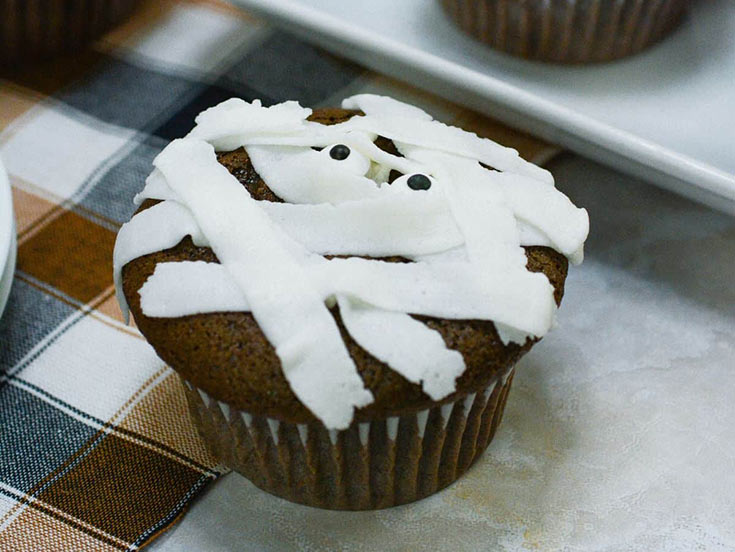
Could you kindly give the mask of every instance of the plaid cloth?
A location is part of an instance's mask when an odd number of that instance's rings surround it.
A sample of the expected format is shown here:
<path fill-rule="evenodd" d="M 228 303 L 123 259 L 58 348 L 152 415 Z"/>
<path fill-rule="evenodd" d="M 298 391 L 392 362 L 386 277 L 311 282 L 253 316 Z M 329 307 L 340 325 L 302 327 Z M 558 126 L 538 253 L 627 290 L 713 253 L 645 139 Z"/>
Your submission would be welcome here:
<path fill-rule="evenodd" d="M 199 111 L 233 96 L 273 103 L 294 98 L 309 106 L 338 105 L 339 98 L 359 92 L 385 93 L 422 106 L 441 118 L 518 148 L 527 159 L 542 161 L 556 149 L 457 106 L 372 73 L 264 25 L 218 2 L 148 2 L 128 24 L 105 37 L 89 53 L 29 70 L 0 83 L 0 153 L 11 179 L 19 243 L 17 269 L 7 310 L 0 322 L 0 550 L 138 550 L 177 521 L 193 498 L 225 471 L 205 450 L 189 420 L 180 383 L 133 327 L 125 327 L 113 295 L 111 260 L 116 231 L 134 212 L 132 196 L 141 189 L 155 155 L 172 139 L 187 133 Z"/>

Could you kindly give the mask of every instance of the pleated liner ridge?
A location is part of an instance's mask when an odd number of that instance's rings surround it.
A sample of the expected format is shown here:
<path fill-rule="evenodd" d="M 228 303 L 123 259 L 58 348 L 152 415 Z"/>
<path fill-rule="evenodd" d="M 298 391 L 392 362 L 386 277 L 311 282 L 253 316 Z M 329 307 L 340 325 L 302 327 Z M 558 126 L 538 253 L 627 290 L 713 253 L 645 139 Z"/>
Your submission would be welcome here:
<path fill-rule="evenodd" d="M 576 63 L 608 61 L 636 53 L 661 39 L 678 25 L 689 2 L 684 0 L 440 0 L 446 12 L 465 32 L 497 49 L 526 58 L 561 63 Z"/>
<path fill-rule="evenodd" d="M 432 494 L 452 483 L 474 463 L 490 443 L 500 423 L 513 376 L 513 369 L 480 391 L 446 404 L 409 415 L 353 424 L 345 431 L 327 430 L 321 423 L 295 424 L 249 414 L 214 399 L 183 379 L 191 416 L 210 452 L 223 463 L 241 474 L 265 491 L 294 502 L 327 509 L 350 510 L 379 509 L 416 501 Z"/>

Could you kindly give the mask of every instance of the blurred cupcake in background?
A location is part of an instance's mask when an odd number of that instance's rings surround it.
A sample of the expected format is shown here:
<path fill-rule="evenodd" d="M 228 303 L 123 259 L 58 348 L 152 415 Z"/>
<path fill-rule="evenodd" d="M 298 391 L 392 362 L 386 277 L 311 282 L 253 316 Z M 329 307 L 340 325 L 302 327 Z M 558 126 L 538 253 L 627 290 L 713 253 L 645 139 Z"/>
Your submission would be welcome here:
<path fill-rule="evenodd" d="M 0 66 L 11 67 L 81 50 L 98 37 L 126 18 L 140 2 L 140 0 L 0 0 L 0 45 Z"/>
<path fill-rule="evenodd" d="M 580 63 L 609 61 L 636 53 L 655 43 L 672 31 L 679 23 L 689 2 L 685 0 L 441 0 L 446 12 L 465 32 L 496 49 L 528 59 L 561 63 Z"/>

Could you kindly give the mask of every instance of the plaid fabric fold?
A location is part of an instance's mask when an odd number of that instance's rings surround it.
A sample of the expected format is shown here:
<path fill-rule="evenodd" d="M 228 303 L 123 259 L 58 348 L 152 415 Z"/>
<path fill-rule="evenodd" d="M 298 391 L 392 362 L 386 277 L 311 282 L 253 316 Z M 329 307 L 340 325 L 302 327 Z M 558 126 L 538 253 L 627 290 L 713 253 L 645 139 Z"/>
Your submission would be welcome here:
<path fill-rule="evenodd" d="M 133 327 L 124 326 L 113 293 L 111 259 L 116 231 L 133 213 L 132 196 L 141 189 L 154 157 L 172 139 L 182 136 L 192 127 L 194 116 L 205 108 L 233 96 L 273 103 L 294 98 L 309 106 L 334 105 L 343 96 L 361 92 L 386 93 L 422 106 L 443 119 L 518 148 L 525 157 L 539 162 L 557 150 L 460 107 L 362 69 L 214 1 L 150 2 L 127 24 L 105 37 L 87 54 L 34 68 L 0 82 L 0 153 L 11 179 L 19 243 L 17 269 L 7 310 L 0 321 L 0 550 L 135 550 L 150 542 L 179 518 L 193 498 L 225 471 L 205 450 L 189 420 L 179 382 Z"/>

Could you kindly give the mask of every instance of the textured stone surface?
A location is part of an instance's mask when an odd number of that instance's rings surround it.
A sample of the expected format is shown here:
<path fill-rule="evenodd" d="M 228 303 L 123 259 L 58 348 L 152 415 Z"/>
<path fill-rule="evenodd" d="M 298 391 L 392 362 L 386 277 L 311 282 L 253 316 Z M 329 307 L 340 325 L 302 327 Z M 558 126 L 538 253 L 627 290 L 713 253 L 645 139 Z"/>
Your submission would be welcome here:
<path fill-rule="evenodd" d="M 228 475 L 195 505 L 179 526 L 151 547 L 152 551 L 213 550 L 460 550 L 608 552 L 650 550 L 675 552 L 735 550 L 735 402 L 732 398 L 735 385 L 735 220 L 584 161 L 569 156 L 551 165 L 560 189 L 589 210 L 592 227 L 586 263 L 570 272 L 567 295 L 559 314 L 559 325 L 519 363 L 502 424 L 488 450 L 460 481 L 424 501 L 377 512 L 333 512 L 295 505 L 263 493 L 237 474 Z"/>

